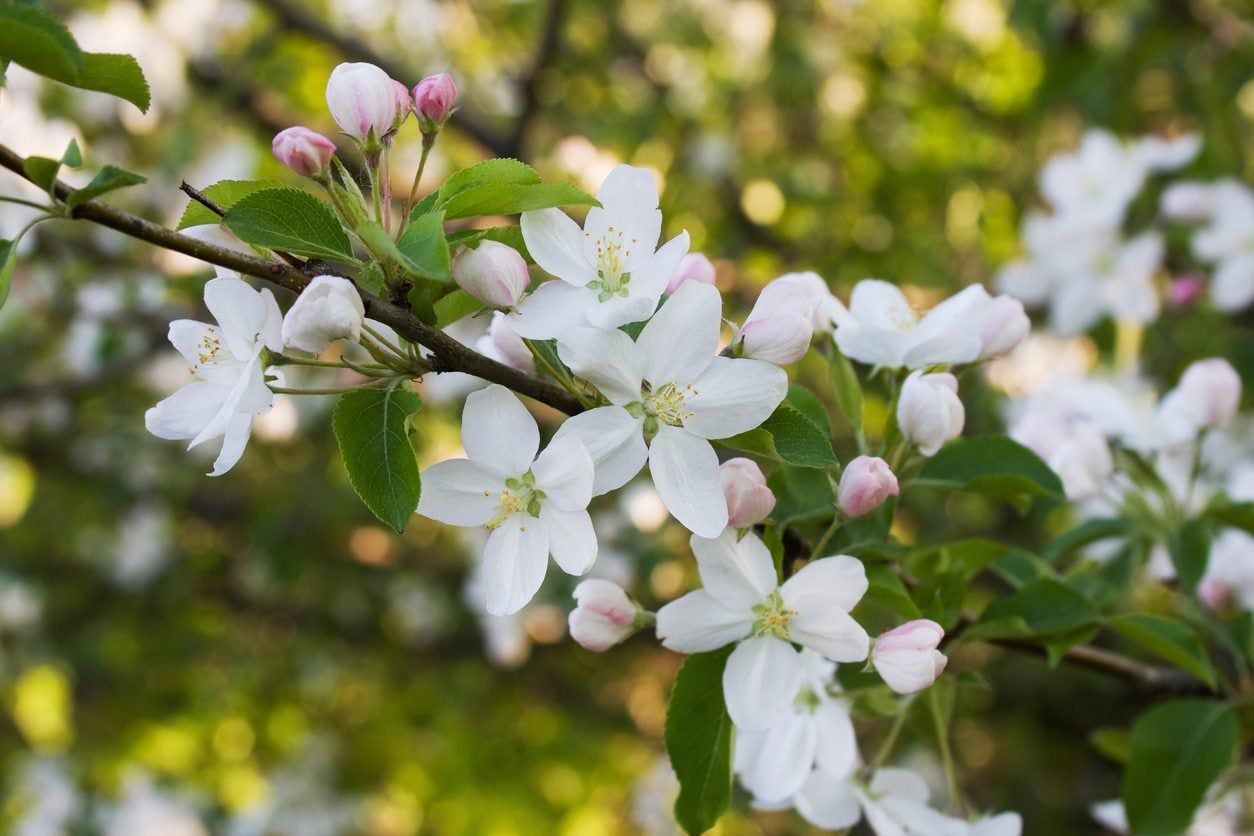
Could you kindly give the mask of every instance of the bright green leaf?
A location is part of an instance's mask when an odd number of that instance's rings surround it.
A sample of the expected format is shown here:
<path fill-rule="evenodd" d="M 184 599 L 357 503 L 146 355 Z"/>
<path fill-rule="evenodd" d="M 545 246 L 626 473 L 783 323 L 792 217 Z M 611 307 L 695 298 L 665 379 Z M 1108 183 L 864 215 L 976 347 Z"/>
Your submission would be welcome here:
<path fill-rule="evenodd" d="M 66 27 L 42 9 L 31 5 L 3 2 L 0 6 L 0 58 L 23 66 L 35 73 L 72 86 L 79 81 L 84 65 L 83 55 L 73 36 Z"/>
<path fill-rule="evenodd" d="M 819 399 L 805 387 L 798 385 L 791 385 L 788 389 L 785 400 L 789 404 L 793 406 L 820 429 L 824 435 L 831 436 L 831 429 L 830 421 L 827 411 Z"/>
<path fill-rule="evenodd" d="M 68 207 L 73 208 L 95 198 L 119 189 L 148 182 L 146 177 L 111 165 L 106 165 L 99 171 L 87 185 L 69 195 L 65 202 Z"/>
<path fill-rule="evenodd" d="M 518 160 L 509 158 L 501 158 L 488 160 L 472 165 L 449 176 L 439 190 L 434 201 L 438 205 L 446 202 L 454 196 L 472 187 L 490 184 L 514 184 L 529 185 L 541 183 L 541 177 L 533 168 Z"/>
<path fill-rule="evenodd" d="M 240 199 L 255 192 L 270 189 L 291 188 L 278 181 L 258 180 L 224 180 L 202 189 L 201 193 L 225 211 L 234 206 Z M 180 230 L 194 226 L 221 223 L 221 218 L 202 204 L 192 200 L 186 208 L 176 228 Z"/>
<path fill-rule="evenodd" d="M 451 282 L 450 255 L 449 246 L 444 234 L 444 215 L 438 211 L 417 217 L 405 230 L 396 244 L 398 249 L 405 259 L 405 265 L 419 276 L 443 282 Z"/>
<path fill-rule="evenodd" d="M 53 182 L 56 178 L 61 166 L 61 161 L 39 156 L 29 156 L 24 161 L 23 168 L 28 178 L 36 185 L 45 191 L 49 191 Z"/>
<path fill-rule="evenodd" d="M 1180 621 L 1153 615 L 1138 613 L 1130 613 L 1109 618 L 1108 625 L 1115 631 L 1161 658 L 1195 676 L 1213 688 L 1215 684 L 1215 674 L 1204 645 L 1194 630 Z"/>
<path fill-rule="evenodd" d="M 1099 616 L 1091 602 L 1073 589 L 1052 578 L 1041 578 L 1026 584 L 1014 594 L 995 600 L 985 609 L 980 618 L 964 635 L 970 638 L 1037 637 L 1069 632 L 1095 624 Z"/>
<path fill-rule="evenodd" d="M 346 234 L 330 206 L 309 193 L 293 188 L 279 188 L 257 191 L 241 198 L 227 212 L 223 223 L 247 243 L 304 256 L 344 261 L 353 260 L 352 247 Z"/>
<path fill-rule="evenodd" d="M 451 196 L 440 205 L 447 220 L 478 216 L 505 215 L 554 207 L 579 204 L 592 205 L 596 203 L 596 199 L 574 185 L 551 183 L 523 184 L 517 183 L 488 183 L 469 187 Z"/>
<path fill-rule="evenodd" d="M 667 752 L 680 785 L 680 791 L 675 806 L 675 818 L 688 834 L 700 834 L 711 828 L 729 807 L 732 794 L 732 755 L 733 727 L 725 705 L 722 683 L 723 671 L 732 647 L 689 656 L 678 672 L 667 711 L 664 738 Z"/>
<path fill-rule="evenodd" d="M 402 385 L 386 389 L 365 389 L 344 394 L 340 398 L 334 411 L 332 424 L 351 484 L 366 506 L 383 522 L 401 533 L 417 507 L 421 489 L 420 476 L 414 452 L 406 430 L 407 417 L 421 409 L 422 402 L 418 395 Z"/>
<path fill-rule="evenodd" d="M 525 244 L 520 227 L 514 226 L 501 226 L 484 229 L 462 230 L 451 233 L 446 237 L 450 248 L 460 245 L 477 245 L 479 241 L 490 240 L 505 244 L 518 251 L 529 264 L 535 263 Z"/>
<path fill-rule="evenodd" d="M 838 464 L 828 436 L 822 429 L 790 403 L 782 403 L 761 426 L 753 430 L 719 441 L 722 445 L 747 452 L 760 454 L 781 462 L 806 467 L 824 468 L 834 466 Z"/>
<path fill-rule="evenodd" d="M 1241 503 L 1236 503 L 1225 500 L 1218 500 L 1207 511 L 1208 515 L 1223 524 L 1239 528 L 1254 535 L 1254 503 L 1247 502 Z"/>
<path fill-rule="evenodd" d="M 484 309 L 484 304 L 459 288 L 438 300 L 434 305 L 437 327 L 443 328 L 466 317 Z"/>
<path fill-rule="evenodd" d="M 1182 833 L 1189 827 L 1196 811 L 1210 787 L 1234 760 L 1239 740 L 1239 724 L 1230 707 L 1222 703 L 1199 699 L 1183 699 L 1161 704 L 1141 716 L 1132 728 L 1130 758 L 1122 789 L 1122 797 L 1132 832 L 1142 836 L 1165 836 Z"/>
<path fill-rule="evenodd" d="M 1168 550 L 1180 583 L 1187 591 L 1193 591 L 1205 573 L 1209 560 L 1210 544 L 1211 540 L 1206 520 L 1202 518 L 1196 518 L 1183 525 L 1170 539 Z"/>
<path fill-rule="evenodd" d="M 12 275 L 15 269 L 16 261 L 16 240 L 0 239 L 0 308 L 7 300 L 10 289 Z"/>
<path fill-rule="evenodd" d="M 915 483 L 943 488 L 986 492 L 1002 497 L 1019 494 L 1027 494 L 1062 500 L 1063 488 L 1058 476 L 1032 451 L 1003 435 L 989 435 L 960 440 L 943 448 L 925 464 Z"/>
<path fill-rule="evenodd" d="M 142 112 L 147 112 L 151 100 L 149 86 L 138 63 L 133 56 L 125 54 L 84 53 L 81 76 L 74 86 L 84 89 L 102 92 L 131 102 Z"/>

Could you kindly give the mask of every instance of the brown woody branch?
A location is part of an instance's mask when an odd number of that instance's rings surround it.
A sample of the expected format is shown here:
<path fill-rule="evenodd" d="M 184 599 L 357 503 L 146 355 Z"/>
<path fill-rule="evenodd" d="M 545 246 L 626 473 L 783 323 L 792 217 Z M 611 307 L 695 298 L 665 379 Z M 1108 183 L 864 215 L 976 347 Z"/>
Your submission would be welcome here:
<path fill-rule="evenodd" d="M 386 324 L 406 339 L 430 349 L 432 370 L 463 372 L 506 387 L 568 414 L 576 414 L 584 409 L 575 397 L 551 381 L 530 375 L 486 357 L 463 345 L 439 329 L 424 322 L 407 310 L 359 289 L 368 316 Z M 313 273 L 289 265 L 200 241 L 126 212 L 99 200 L 90 200 L 74 208 L 72 218 L 90 221 L 152 244 L 255 277 L 298 293 L 307 285 Z M 23 157 L 0 144 L 0 165 L 27 180 Z M 60 180 L 53 183 L 53 193 L 63 201 L 75 190 Z"/>

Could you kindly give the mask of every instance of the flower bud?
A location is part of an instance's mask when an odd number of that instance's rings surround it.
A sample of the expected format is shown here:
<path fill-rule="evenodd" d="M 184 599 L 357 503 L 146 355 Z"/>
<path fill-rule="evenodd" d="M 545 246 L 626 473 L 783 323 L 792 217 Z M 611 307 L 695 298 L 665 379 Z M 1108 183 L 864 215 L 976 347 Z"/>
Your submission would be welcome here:
<path fill-rule="evenodd" d="M 272 153 L 283 164 L 299 174 L 308 177 L 316 177 L 325 173 L 336 150 L 333 142 L 322 135 L 305 127 L 297 126 L 285 129 L 276 134 L 272 142 Z"/>
<path fill-rule="evenodd" d="M 897 417 L 899 427 L 906 438 L 918 447 L 925 456 L 934 455 L 945 442 L 962 433 L 965 417 L 964 408 L 957 394 L 958 384 L 955 377 L 948 373 L 925 374 L 916 370 L 908 377 L 903 385 L 898 402 Z"/>
<path fill-rule="evenodd" d="M 1171 220 L 1190 222 L 1200 222 L 1208 219 L 1214 210 L 1215 200 L 1215 190 L 1210 184 L 1193 181 L 1185 181 L 1170 185 L 1164 191 L 1160 200 L 1160 212 L 1167 218 Z"/>
<path fill-rule="evenodd" d="M 760 522 L 768 516 L 776 504 L 776 498 L 767 486 L 764 474 L 756 463 L 746 458 L 732 458 L 720 465 L 719 476 L 729 513 L 728 525 L 735 528 L 744 528 Z"/>
<path fill-rule="evenodd" d="M 634 633 L 641 625 L 642 612 L 621 587 L 610 581 L 599 579 L 586 579 L 575 588 L 573 595 L 578 604 L 569 617 L 569 627 L 572 638 L 584 648 L 597 652 L 602 652 L 620 643 Z"/>
<path fill-rule="evenodd" d="M 764 287 L 747 319 L 733 341 L 738 347 L 740 356 L 782 365 L 798 361 L 808 349 L 813 331 L 812 317 L 816 303 L 805 285 L 789 277 L 782 277 L 769 283 Z"/>
<path fill-rule="evenodd" d="M 344 133 L 362 142 L 378 141 L 391 132 L 397 119 L 398 99 L 394 82 L 381 68 L 368 63 L 342 63 L 334 69 L 327 83 L 326 98 L 331 115 Z"/>
<path fill-rule="evenodd" d="M 393 133 L 399 129 L 413 109 L 413 103 L 408 89 L 400 82 L 393 79 L 392 83 L 395 97 L 395 114 L 392 129 Z"/>
<path fill-rule="evenodd" d="M 505 315 L 498 311 L 493 314 L 487 333 L 477 341 L 476 346 L 482 354 L 526 373 L 534 372 L 534 358 L 524 341 L 509 325 Z"/>
<path fill-rule="evenodd" d="M 1012 351 L 1029 333 L 1031 326 L 1030 320 L 1026 313 L 1022 302 L 1008 295 L 1000 295 L 989 300 L 983 309 L 980 335 L 981 345 L 979 359 L 984 360 L 1000 356 Z"/>
<path fill-rule="evenodd" d="M 1179 308 L 1186 308 L 1192 305 L 1201 298 L 1205 291 L 1206 286 L 1204 280 L 1199 276 L 1192 273 L 1172 278 L 1167 293 L 1167 298 L 1172 307 Z"/>
<path fill-rule="evenodd" d="M 673 293 L 686 281 L 695 281 L 699 283 L 712 285 L 715 283 L 716 273 L 715 267 L 708 257 L 702 253 L 692 252 L 684 256 L 667 286 L 665 293 L 669 295 Z"/>
<path fill-rule="evenodd" d="M 897 478 L 883 459 L 862 455 L 849 462 L 841 476 L 838 488 L 838 504 L 842 512 L 849 518 L 861 517 L 879 507 L 888 497 L 898 495 L 899 489 Z"/>
<path fill-rule="evenodd" d="M 313 355 L 321 354 L 333 341 L 340 339 L 359 340 L 364 314 L 364 306 L 355 286 L 346 279 L 328 275 L 322 275 L 314 278 L 289 309 L 282 323 L 282 337 L 285 347 Z"/>
<path fill-rule="evenodd" d="M 1207 427 L 1216 427 L 1228 423 L 1236 414 L 1242 394 L 1242 384 L 1239 376 L 1227 360 L 1220 358 L 1210 358 L 1192 363 L 1183 373 L 1177 387 L 1191 406 L 1201 425 Z"/>
<path fill-rule="evenodd" d="M 494 308 L 505 309 L 514 306 L 521 298 L 530 280 L 526 262 L 518 252 L 507 245 L 494 241 L 486 240 L 479 243 L 477 248 L 466 247 L 454 259 L 451 266 L 454 279 L 459 286 L 474 298 Z"/>
<path fill-rule="evenodd" d="M 947 659 L 937 648 L 944 636 L 944 629 L 934 621 L 922 619 L 908 622 L 878 637 L 872 650 L 871 659 L 876 670 L 888 686 L 898 694 L 914 693 L 930 686 L 946 668 Z"/>
<path fill-rule="evenodd" d="M 452 114 L 458 93 L 457 88 L 451 76 L 447 73 L 441 73 L 423 78 L 413 89 L 414 109 L 418 116 L 422 132 L 429 135 L 437 132 Z"/>

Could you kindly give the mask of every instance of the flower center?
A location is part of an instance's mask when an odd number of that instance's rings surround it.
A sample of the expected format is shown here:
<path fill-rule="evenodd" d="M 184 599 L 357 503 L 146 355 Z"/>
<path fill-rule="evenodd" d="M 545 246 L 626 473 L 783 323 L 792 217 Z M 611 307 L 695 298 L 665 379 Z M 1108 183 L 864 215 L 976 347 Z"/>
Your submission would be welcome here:
<path fill-rule="evenodd" d="M 795 700 L 794 706 L 802 711 L 812 714 L 816 711 L 821 702 L 819 694 L 815 690 L 808 686 L 803 686 Z"/>
<path fill-rule="evenodd" d="M 496 529 L 509 517 L 515 514 L 524 513 L 537 518 L 541 511 L 542 502 L 546 497 L 545 493 L 536 487 L 534 474 L 529 470 L 520 478 L 511 478 L 506 481 L 504 490 L 501 492 L 496 513 L 486 525 L 487 529 Z"/>
<path fill-rule="evenodd" d="M 596 254 L 597 278 L 588 283 L 588 287 L 598 292 L 598 301 L 604 302 L 616 296 L 627 297 L 630 275 L 624 268 L 630 258 L 632 247 L 637 243 L 634 238 L 629 242 L 625 240 L 623 231 L 608 227 L 606 234 L 595 244 Z"/>
<path fill-rule="evenodd" d="M 198 362 L 190 370 L 194 376 L 201 366 L 213 364 L 218 361 L 218 356 L 222 350 L 222 342 L 218 335 L 219 331 L 216 327 L 210 326 L 199 342 L 196 352 Z"/>
<path fill-rule="evenodd" d="M 770 594 L 764 603 L 758 605 L 753 608 L 755 619 L 752 629 L 752 636 L 757 637 L 773 637 L 785 640 L 789 640 L 790 635 L 789 622 L 797 613 L 787 608 L 778 589 Z"/>
<path fill-rule="evenodd" d="M 656 433 L 659 422 L 672 426 L 681 426 L 684 420 L 692 417 L 696 414 L 687 407 L 686 400 L 699 394 L 690 383 L 682 387 L 673 382 L 667 382 L 653 390 L 646 381 L 642 387 L 642 400 L 626 406 L 627 410 L 635 417 L 645 419 L 645 432 L 650 435 Z"/>

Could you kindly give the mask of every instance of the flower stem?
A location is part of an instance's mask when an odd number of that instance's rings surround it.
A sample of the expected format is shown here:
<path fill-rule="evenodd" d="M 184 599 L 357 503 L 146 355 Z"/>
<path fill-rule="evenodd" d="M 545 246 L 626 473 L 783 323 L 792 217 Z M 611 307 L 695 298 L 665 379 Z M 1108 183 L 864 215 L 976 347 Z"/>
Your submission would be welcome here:
<path fill-rule="evenodd" d="M 344 387 L 309 388 L 305 389 L 269 386 L 270 390 L 277 394 L 304 395 L 324 395 L 341 394 L 366 389 L 374 388 L 397 377 L 392 376 L 387 378 L 380 378 L 369 381 L 367 383 Z"/>
<path fill-rule="evenodd" d="M 928 693 L 929 707 L 934 723 L 938 746 L 943 764 L 950 796 L 951 806 L 955 812 L 961 812 L 963 805 L 959 788 L 955 764 L 949 741 L 948 729 L 942 715 L 939 689 L 932 687 Z"/>
<path fill-rule="evenodd" d="M 831 523 L 820 538 L 816 543 L 811 551 L 810 560 L 814 560 L 822 556 L 822 552 L 827 546 L 831 540 L 843 523 L 843 519 L 841 513 L 837 510 L 834 515 Z"/>
<path fill-rule="evenodd" d="M 911 696 L 905 699 L 901 709 L 878 751 L 869 769 L 872 774 L 886 762 L 894 747 L 907 718 L 915 697 Z"/>
<path fill-rule="evenodd" d="M 524 340 L 535 361 L 541 366 L 567 391 L 579 400 L 584 407 L 590 408 L 592 404 L 585 393 L 579 389 L 569 375 L 553 366 L 536 347 L 532 340 Z"/>
<path fill-rule="evenodd" d="M 422 139 L 421 154 L 419 162 L 410 191 L 404 207 L 404 212 L 398 227 L 398 239 L 408 222 L 409 217 L 425 167 L 431 149 L 435 143 L 436 134 L 424 134 Z"/>

